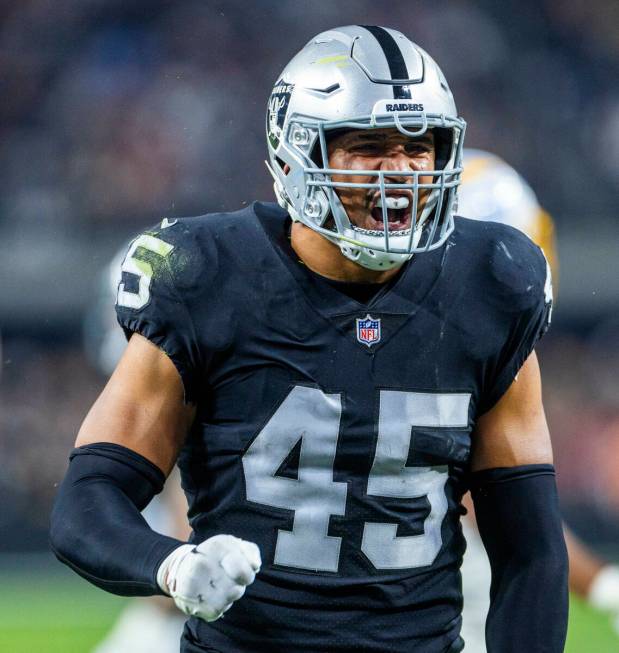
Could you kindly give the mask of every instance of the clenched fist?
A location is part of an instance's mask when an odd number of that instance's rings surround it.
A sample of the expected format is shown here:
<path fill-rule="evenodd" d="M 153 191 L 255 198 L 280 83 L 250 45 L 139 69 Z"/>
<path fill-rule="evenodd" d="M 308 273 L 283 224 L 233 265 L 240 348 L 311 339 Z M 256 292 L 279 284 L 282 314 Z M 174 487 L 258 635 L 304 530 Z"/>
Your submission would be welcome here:
<path fill-rule="evenodd" d="M 233 602 L 242 597 L 247 586 L 253 582 L 261 564 L 260 551 L 255 544 L 230 535 L 216 535 L 195 546 L 187 544 L 176 548 L 160 565 L 157 575 L 157 581 L 162 590 L 173 598 L 176 604 L 185 614 L 199 617 L 207 621 L 214 621 L 230 608 Z"/>

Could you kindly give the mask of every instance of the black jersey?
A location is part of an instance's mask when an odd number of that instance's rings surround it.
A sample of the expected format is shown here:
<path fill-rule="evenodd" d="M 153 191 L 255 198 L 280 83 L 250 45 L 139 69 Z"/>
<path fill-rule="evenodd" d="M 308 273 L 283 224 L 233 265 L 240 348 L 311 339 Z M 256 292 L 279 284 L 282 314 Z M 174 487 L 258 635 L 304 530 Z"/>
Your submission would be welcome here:
<path fill-rule="evenodd" d="M 143 334 L 166 352 L 182 376 L 187 400 L 198 405 L 197 419 L 178 460 L 196 543 L 222 532 L 258 543 L 264 564 L 255 581 L 222 619 L 211 623 L 192 618 L 185 637 L 205 649 L 227 652 L 440 652 L 461 650 L 460 617 L 462 599 L 459 569 L 465 545 L 459 522 L 474 423 L 504 393 L 548 324 L 550 309 L 546 262 L 539 248 L 517 230 L 501 225 L 457 218 L 455 231 L 442 248 L 413 257 L 399 276 L 362 304 L 303 267 L 296 259 L 288 241 L 289 217 L 275 205 L 256 203 L 241 212 L 167 221 L 135 240 L 125 260 L 117 310 L 124 330 Z"/>

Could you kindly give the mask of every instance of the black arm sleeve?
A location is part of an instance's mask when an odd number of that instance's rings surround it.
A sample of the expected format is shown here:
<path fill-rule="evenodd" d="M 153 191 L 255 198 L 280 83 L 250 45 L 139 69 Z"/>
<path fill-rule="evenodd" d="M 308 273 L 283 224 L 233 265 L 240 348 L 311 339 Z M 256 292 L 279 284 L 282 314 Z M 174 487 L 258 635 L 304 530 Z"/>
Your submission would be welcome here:
<path fill-rule="evenodd" d="M 479 530 L 490 560 L 492 579 L 490 594 L 491 602 L 486 624 L 486 640 L 488 653 L 560 653 L 564 650 L 568 613 L 568 561 L 559 512 L 553 465 L 527 465 L 518 467 L 491 469 L 473 473 L 471 477 L 471 488 Z"/>
<path fill-rule="evenodd" d="M 90 582 L 109 592 L 129 596 L 163 594 L 155 581 L 159 565 L 172 550 L 184 543 L 152 531 L 140 513 L 155 495 L 162 490 L 165 478 L 161 470 L 145 458 L 129 449 L 111 443 L 97 443 L 77 448 L 71 453 L 69 468 L 56 497 L 51 517 L 50 542 L 56 557 Z"/>

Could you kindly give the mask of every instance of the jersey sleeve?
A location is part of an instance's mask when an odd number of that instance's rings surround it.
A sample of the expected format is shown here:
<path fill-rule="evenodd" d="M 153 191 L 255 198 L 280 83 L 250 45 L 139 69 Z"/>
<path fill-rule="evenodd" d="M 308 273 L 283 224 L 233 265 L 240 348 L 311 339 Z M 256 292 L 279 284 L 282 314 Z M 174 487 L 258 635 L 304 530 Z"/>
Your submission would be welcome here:
<path fill-rule="evenodd" d="M 177 369 L 183 382 L 186 402 L 195 404 L 197 395 L 197 386 L 200 367 L 200 350 L 191 314 L 178 287 L 178 261 L 187 260 L 186 245 L 180 237 L 182 229 L 158 228 L 142 234 L 132 241 L 121 265 L 121 278 L 118 288 L 116 303 L 117 318 L 128 340 L 132 333 L 138 333 L 148 339 L 166 353 Z"/>
<path fill-rule="evenodd" d="M 501 296 L 500 308 L 501 318 L 507 325 L 502 331 L 505 335 L 502 345 L 496 354 L 488 363 L 485 377 L 484 390 L 480 408 L 482 414 L 492 408 L 509 388 L 524 363 L 533 351 L 538 341 L 546 332 L 550 326 L 552 310 L 552 280 L 550 267 L 541 249 L 527 239 L 524 247 L 516 248 L 511 253 L 510 266 L 503 261 L 500 272 L 495 261 L 492 274 L 501 281 L 499 285 Z"/>

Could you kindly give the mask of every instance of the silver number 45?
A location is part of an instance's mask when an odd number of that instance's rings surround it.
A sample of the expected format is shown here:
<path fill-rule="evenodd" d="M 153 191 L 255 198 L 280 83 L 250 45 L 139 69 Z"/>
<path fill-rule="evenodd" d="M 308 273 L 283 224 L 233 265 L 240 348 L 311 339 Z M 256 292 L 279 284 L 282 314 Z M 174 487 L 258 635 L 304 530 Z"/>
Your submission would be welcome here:
<path fill-rule="evenodd" d="M 274 560 L 275 564 L 308 570 L 337 572 L 342 538 L 328 535 L 330 516 L 345 514 L 348 484 L 333 480 L 333 468 L 340 429 L 341 394 L 326 394 L 317 388 L 295 386 L 252 443 L 243 458 L 247 500 L 257 503 L 294 511 L 292 531 L 279 529 Z M 448 466 L 406 467 L 410 443 L 412 426 L 424 427 L 463 428 L 468 426 L 469 393 L 423 393 L 381 390 L 377 446 L 367 485 L 367 495 L 380 497 L 415 498 L 426 497 L 431 507 L 422 535 L 396 536 L 398 523 L 365 522 L 361 546 L 362 551 L 377 569 L 400 569 L 422 567 L 433 563 L 442 546 L 441 527 L 447 511 L 447 500 L 444 489 L 448 478 Z M 276 476 L 277 471 L 300 440 L 300 456 L 297 479 Z"/>

